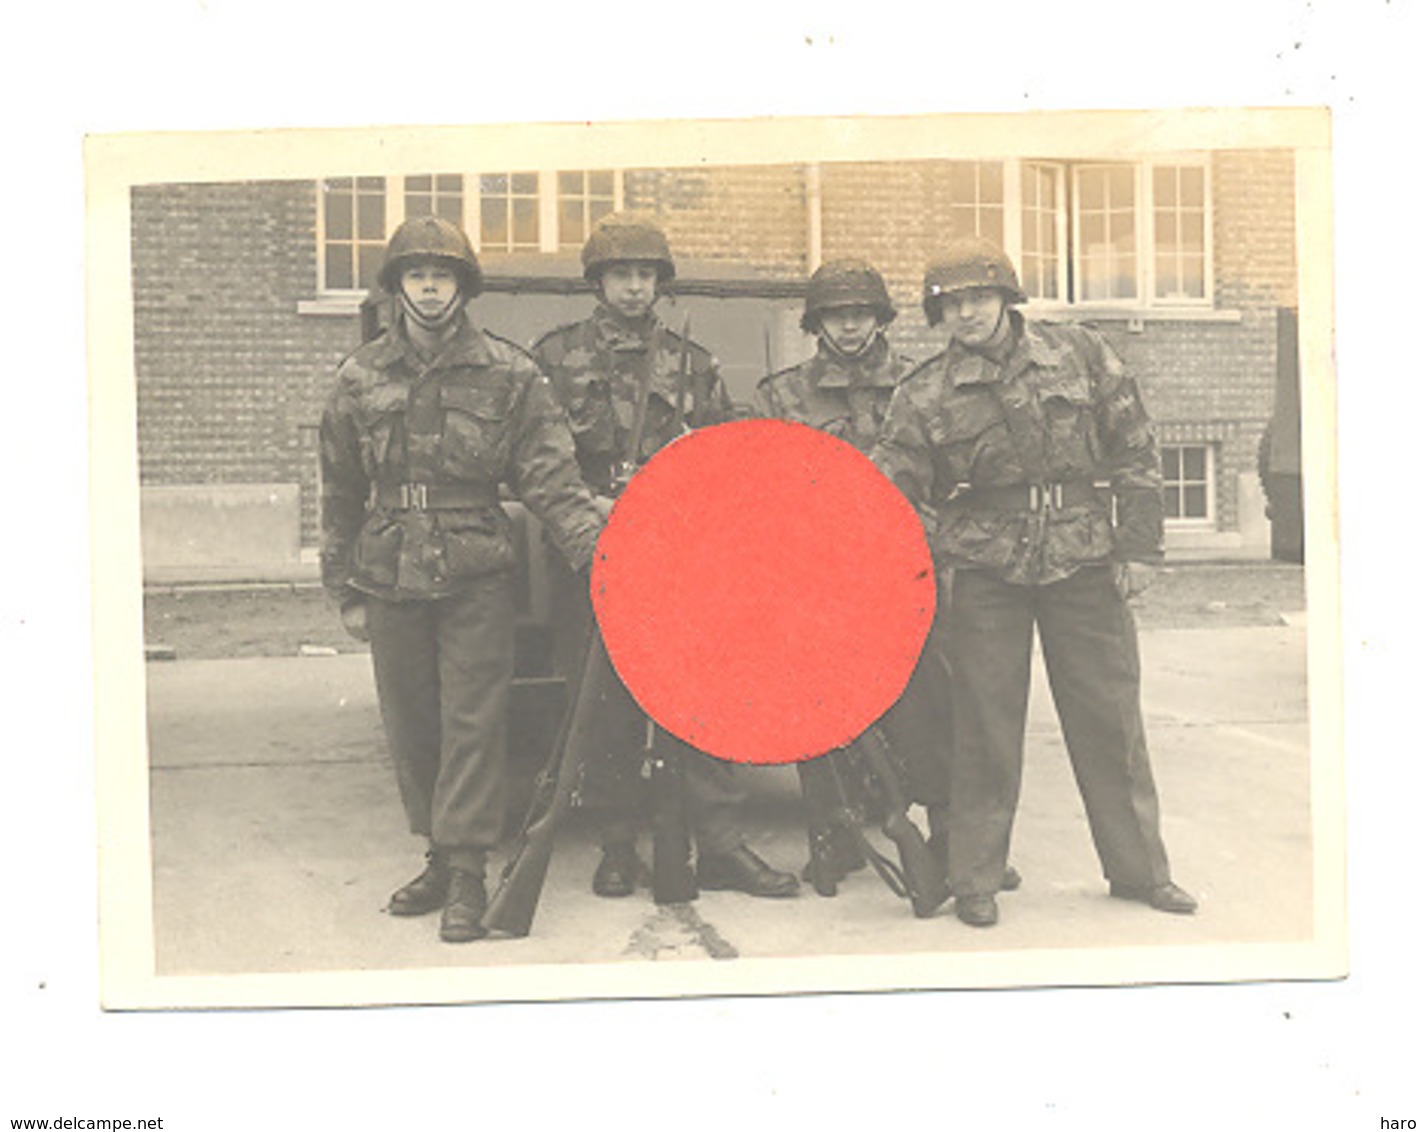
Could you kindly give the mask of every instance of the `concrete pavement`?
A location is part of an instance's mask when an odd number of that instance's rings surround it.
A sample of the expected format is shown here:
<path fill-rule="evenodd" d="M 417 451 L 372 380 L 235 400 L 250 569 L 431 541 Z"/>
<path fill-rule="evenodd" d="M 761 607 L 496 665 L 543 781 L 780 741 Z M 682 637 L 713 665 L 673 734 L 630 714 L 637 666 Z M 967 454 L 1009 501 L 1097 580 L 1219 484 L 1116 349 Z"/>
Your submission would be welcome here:
<path fill-rule="evenodd" d="M 423 846 L 407 834 L 385 754 L 367 657 L 350 656 L 184 661 L 148 664 L 156 961 L 159 975 L 303 972 L 750 957 L 898 955 L 930 952 L 1280 942 L 1306 939 L 1312 931 L 1312 872 L 1304 625 L 1294 626 L 1150 631 L 1142 635 L 1146 710 L 1168 844 L 1177 879 L 1202 900 L 1196 917 L 1172 917 L 1107 897 L 1043 681 L 1037 670 L 1022 800 L 1012 858 L 1027 879 L 1021 891 L 1001 897 L 1002 923 L 990 932 L 966 928 L 946 910 L 917 922 L 868 869 L 847 880 L 837 898 L 819 899 L 807 886 L 794 901 L 758 901 L 739 894 L 708 893 L 687 907 L 658 909 L 644 892 L 627 900 L 600 900 L 587 887 L 596 856 L 590 823 L 577 816 L 561 837 L 530 938 L 452 946 L 436 941 L 436 918 L 399 919 L 381 913 L 388 893 L 418 869 Z M 800 868 L 806 854 L 794 772 L 786 768 L 748 770 L 754 794 L 745 822 L 753 848 L 781 868 Z"/>

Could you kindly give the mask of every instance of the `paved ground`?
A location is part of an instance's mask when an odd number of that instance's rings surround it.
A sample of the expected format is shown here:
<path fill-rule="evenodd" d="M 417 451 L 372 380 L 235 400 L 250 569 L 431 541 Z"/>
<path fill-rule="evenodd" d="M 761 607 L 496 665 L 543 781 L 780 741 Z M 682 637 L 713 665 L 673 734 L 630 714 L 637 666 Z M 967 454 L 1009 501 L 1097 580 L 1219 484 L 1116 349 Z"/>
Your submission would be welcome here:
<path fill-rule="evenodd" d="M 450 947 L 435 940 L 435 919 L 397 919 L 380 912 L 389 891 L 414 872 L 421 849 L 406 832 L 382 745 L 367 657 L 358 655 L 176 661 L 148 664 L 156 947 L 159 974 L 367 970 L 748 956 L 824 956 L 1300 940 L 1312 930 L 1311 846 L 1304 618 L 1289 615 L 1238 628 L 1156 629 L 1144 632 L 1145 700 L 1168 841 L 1178 879 L 1202 899 L 1197 917 L 1172 917 L 1106 898 L 1045 689 L 1035 688 L 1023 800 L 1012 857 L 1027 879 L 1022 891 L 1002 898 L 1002 924 L 991 932 L 969 930 L 946 911 L 919 922 L 868 872 L 852 877 L 833 900 L 806 890 L 793 901 L 769 902 L 711 892 L 688 907 L 657 910 L 645 894 L 621 901 L 599 900 L 587 888 L 595 856 L 589 823 L 576 820 L 561 838 L 531 938 Z M 746 820 L 755 849 L 781 867 L 799 867 L 806 854 L 791 770 L 750 770 L 755 797 Z"/>

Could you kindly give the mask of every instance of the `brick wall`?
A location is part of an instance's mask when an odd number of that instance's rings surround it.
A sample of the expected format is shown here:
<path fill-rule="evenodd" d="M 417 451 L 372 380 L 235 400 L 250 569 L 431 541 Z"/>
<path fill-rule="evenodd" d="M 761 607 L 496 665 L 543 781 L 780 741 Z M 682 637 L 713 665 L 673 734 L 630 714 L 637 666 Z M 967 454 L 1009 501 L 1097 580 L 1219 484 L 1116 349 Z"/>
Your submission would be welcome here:
<path fill-rule="evenodd" d="M 134 190 L 132 228 L 141 477 L 145 484 L 288 482 L 302 486 L 304 542 L 315 539 L 315 427 L 337 363 L 358 341 L 357 318 L 301 315 L 297 303 L 316 296 L 315 191 L 311 182 L 255 182 L 239 184 L 150 186 Z M 1239 322 L 1148 321 L 1134 334 L 1122 319 L 1101 326 L 1136 374 L 1167 442 L 1207 442 L 1219 446 L 1217 513 L 1221 530 L 1236 528 L 1236 475 L 1254 469 L 1257 439 L 1271 411 L 1276 353 L 1275 309 L 1295 302 L 1293 159 L 1288 151 L 1219 152 L 1212 160 L 1216 308 L 1239 313 Z M 681 264 L 726 265 L 730 274 L 799 279 L 807 275 L 808 176 L 804 166 L 631 170 L 625 177 L 625 206 L 662 224 Z M 927 328 L 919 306 L 925 260 L 946 232 L 944 162 L 828 164 L 821 168 L 823 260 L 850 255 L 869 259 L 885 273 L 900 315 L 891 328 L 895 345 L 914 356 L 927 356 L 943 346 L 944 336 Z"/>
<path fill-rule="evenodd" d="M 806 187 L 804 170 L 798 166 L 758 166 L 665 170 L 629 170 L 624 176 L 624 202 L 626 210 L 648 217 L 664 229 L 677 260 L 734 264 L 753 276 L 802 277 L 808 272 Z"/>
<path fill-rule="evenodd" d="M 145 186 L 132 192 L 132 242 L 140 475 L 144 484 L 288 482 L 301 484 L 306 541 L 315 529 L 316 454 L 314 429 L 338 363 L 358 342 L 358 319 L 300 316 L 297 302 L 314 297 L 316 285 L 314 188 L 310 182 L 257 182 L 237 184 Z"/>

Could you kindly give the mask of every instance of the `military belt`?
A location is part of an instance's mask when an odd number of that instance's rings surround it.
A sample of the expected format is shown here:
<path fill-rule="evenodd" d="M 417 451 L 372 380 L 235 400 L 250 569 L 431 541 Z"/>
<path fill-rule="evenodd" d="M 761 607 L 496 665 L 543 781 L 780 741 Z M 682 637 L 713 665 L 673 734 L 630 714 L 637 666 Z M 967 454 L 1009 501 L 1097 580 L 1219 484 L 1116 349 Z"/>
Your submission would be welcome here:
<path fill-rule="evenodd" d="M 495 505 L 499 501 L 495 487 L 485 488 L 467 484 L 443 484 L 419 482 L 379 484 L 373 488 L 373 505 L 387 510 L 420 511 L 473 509 Z"/>
<path fill-rule="evenodd" d="M 949 498 L 959 501 L 963 500 L 968 508 L 975 510 L 1020 512 L 1024 511 L 1059 510 L 1067 507 L 1108 505 L 1108 482 L 1064 481 L 1044 484 L 1027 484 L 984 486 L 959 483 Z"/>

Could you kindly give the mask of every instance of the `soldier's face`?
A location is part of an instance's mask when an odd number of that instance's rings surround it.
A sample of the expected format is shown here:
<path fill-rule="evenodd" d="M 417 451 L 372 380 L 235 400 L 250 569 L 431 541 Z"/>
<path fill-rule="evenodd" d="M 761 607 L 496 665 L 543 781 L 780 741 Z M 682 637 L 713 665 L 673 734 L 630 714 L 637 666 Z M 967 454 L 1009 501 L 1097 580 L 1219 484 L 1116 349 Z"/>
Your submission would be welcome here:
<path fill-rule="evenodd" d="M 434 321 L 441 319 L 448 311 L 453 310 L 459 290 L 459 281 L 454 271 L 437 261 L 427 262 L 418 262 L 406 269 L 401 276 L 401 286 L 406 300 L 426 319 Z"/>
<path fill-rule="evenodd" d="M 601 291 L 604 301 L 622 315 L 629 318 L 639 318 L 651 309 L 658 295 L 658 270 L 655 264 L 636 261 L 613 263 L 604 270 L 601 276 Z"/>
<path fill-rule="evenodd" d="M 820 317 L 821 332 L 839 350 L 848 354 L 856 354 L 866 346 L 877 327 L 877 313 L 873 307 L 864 305 L 851 305 L 832 308 L 823 312 Z"/>
<path fill-rule="evenodd" d="M 1004 317 L 1005 297 L 998 288 L 977 287 L 958 291 L 941 298 L 943 316 L 954 338 L 970 348 L 990 345 L 1001 333 L 1006 321 Z"/>

